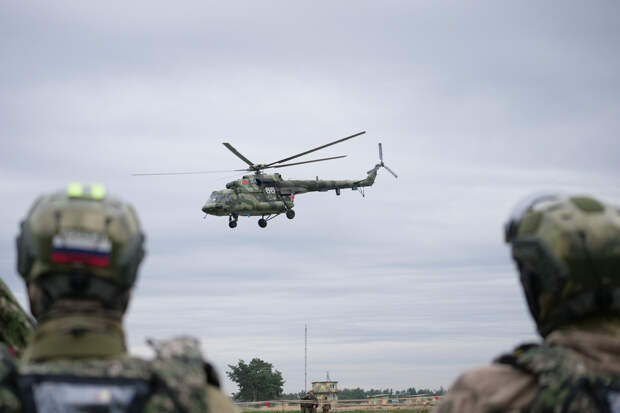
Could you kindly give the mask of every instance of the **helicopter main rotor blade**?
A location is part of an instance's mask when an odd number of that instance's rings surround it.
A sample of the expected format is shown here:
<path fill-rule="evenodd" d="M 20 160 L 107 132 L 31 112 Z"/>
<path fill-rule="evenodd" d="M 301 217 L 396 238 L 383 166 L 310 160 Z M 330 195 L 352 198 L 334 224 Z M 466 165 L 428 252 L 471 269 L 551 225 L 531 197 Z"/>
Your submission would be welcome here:
<path fill-rule="evenodd" d="M 254 163 L 249 160 L 239 152 L 231 145 L 227 142 L 224 142 L 223 145 L 227 148 L 234 154 L 246 163 L 251 167 L 254 167 Z"/>
<path fill-rule="evenodd" d="M 339 156 L 331 157 L 326 158 L 311 160 L 279 165 L 267 167 L 270 168 L 277 168 L 286 167 L 290 166 L 303 164 L 329 160 L 343 158 L 347 156 L 348 155 L 343 155 Z"/>
<path fill-rule="evenodd" d="M 382 144 L 380 143 L 378 144 L 379 148 L 379 157 L 381 162 L 383 162 L 383 161 Z"/>
<path fill-rule="evenodd" d="M 152 173 L 136 173 L 130 174 L 133 176 L 143 176 L 166 175 L 180 175 L 199 174 L 222 173 L 236 171 L 234 170 L 213 170 L 211 171 L 196 171 L 178 172 L 174 172 Z"/>
<path fill-rule="evenodd" d="M 302 156 L 310 153 L 327 147 L 347 140 L 358 136 L 367 133 L 363 131 L 353 135 L 340 139 L 318 147 L 309 150 L 289 157 L 269 164 L 265 165 L 265 167 L 270 167 L 273 165 L 288 161 Z"/>

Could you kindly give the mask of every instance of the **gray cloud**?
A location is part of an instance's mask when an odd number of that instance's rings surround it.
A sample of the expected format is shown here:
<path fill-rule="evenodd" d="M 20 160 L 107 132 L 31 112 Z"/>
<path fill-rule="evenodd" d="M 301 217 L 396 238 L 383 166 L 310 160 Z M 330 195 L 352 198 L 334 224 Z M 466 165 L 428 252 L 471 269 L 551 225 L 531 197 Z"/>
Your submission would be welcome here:
<path fill-rule="evenodd" d="M 303 387 L 303 324 L 310 325 L 310 379 L 322 378 L 326 370 L 345 387 L 448 386 L 461 370 L 535 337 L 500 230 L 515 201 L 533 191 L 554 189 L 593 194 L 618 203 L 619 73 L 617 5 L 609 3 L 508 4 L 489 1 L 428 3 L 402 2 L 237 2 L 230 4 L 187 2 L 174 7 L 162 2 L 82 4 L 59 0 L 53 3 L 6 3 L 0 11 L 0 78 L 0 164 L 3 211 L 0 228 L 0 272 L 24 303 L 23 287 L 14 271 L 14 237 L 20 220 L 37 194 L 56 189 L 73 180 L 98 181 L 136 205 L 148 236 L 148 253 L 127 319 L 131 351 L 145 355 L 144 337 L 190 333 L 202 338 L 204 348 L 223 373 L 226 364 L 261 356 L 285 374 L 287 392 Z M 387 164 L 399 173 L 398 181 L 382 172 L 364 199 L 352 192 L 300 195 L 296 199 L 297 218 L 272 220 L 266 230 L 260 230 L 253 219 L 240 218 L 239 228 L 230 232 L 224 219 L 202 216 L 200 208 L 212 190 L 225 187 L 228 174 L 132 179 L 130 172 L 231 169 L 244 166 L 220 144 L 227 139 L 254 162 L 270 161 L 361 130 L 369 134 L 325 151 L 324 156 L 348 154 L 344 160 L 289 169 L 282 174 L 292 178 L 362 178 L 378 159 L 376 143 L 382 140 Z"/>

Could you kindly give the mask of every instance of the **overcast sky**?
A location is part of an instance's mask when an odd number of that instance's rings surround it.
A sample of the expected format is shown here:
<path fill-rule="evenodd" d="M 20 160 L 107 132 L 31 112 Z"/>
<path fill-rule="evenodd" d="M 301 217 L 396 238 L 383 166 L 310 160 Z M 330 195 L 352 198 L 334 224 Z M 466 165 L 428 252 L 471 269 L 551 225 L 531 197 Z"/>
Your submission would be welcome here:
<path fill-rule="evenodd" d="M 620 5 L 611 1 L 471 1 L 364 1 L 130 2 L 28 1 L 6 0 L 0 8 L 0 187 L 3 204 L 0 225 L 0 274 L 24 303 L 24 287 L 16 275 L 14 241 L 18 224 L 37 195 L 64 187 L 68 181 L 100 182 L 136 206 L 146 232 L 148 252 L 126 321 L 132 353 L 146 354 L 144 338 L 191 334 L 201 338 L 205 353 L 225 375 L 226 365 L 259 356 L 283 373 L 287 393 L 304 388 L 304 323 L 309 327 L 309 381 L 324 379 L 327 370 L 340 387 L 392 388 L 449 386 L 461 370 L 488 361 L 519 343 L 536 337 L 500 230 L 513 205 L 523 196 L 545 189 L 597 195 L 604 200 L 620 203 L 618 133 L 620 129 Z M 280 170 L 289 178 L 362 179 L 378 159 L 377 142 L 383 142 L 385 163 L 399 174 L 397 181 L 383 169 L 364 199 L 354 191 L 298 195 L 295 220 L 278 217 L 262 230 L 253 218 L 240 218 L 238 228 L 229 230 L 226 218 L 204 217 L 200 209 L 212 190 L 222 189 L 233 174 L 131 178 L 133 172 L 236 169 L 245 165 L 220 144 L 227 140 L 253 162 L 271 162 L 362 130 L 368 133 L 318 153 L 320 157 L 348 154 L 346 159 Z M 226 380 L 226 391 L 235 391 L 235 385 Z"/>

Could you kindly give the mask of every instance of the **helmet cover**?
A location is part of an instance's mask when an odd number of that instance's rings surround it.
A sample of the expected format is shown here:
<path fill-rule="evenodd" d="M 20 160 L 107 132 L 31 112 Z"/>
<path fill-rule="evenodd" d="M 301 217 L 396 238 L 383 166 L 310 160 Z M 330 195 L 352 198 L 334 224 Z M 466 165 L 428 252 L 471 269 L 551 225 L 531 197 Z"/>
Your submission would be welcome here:
<path fill-rule="evenodd" d="M 620 209 L 585 196 L 544 195 L 529 199 L 529 205 L 520 204 L 520 212 L 514 213 L 505 228 L 506 241 L 512 245 L 512 255 L 519 268 L 525 296 L 540 333 L 544 336 L 557 327 L 596 314 L 611 314 L 620 315 Z"/>
<path fill-rule="evenodd" d="M 134 285 L 138 267 L 144 255 L 143 243 L 144 237 L 136 213 L 131 205 L 106 194 L 105 187 L 97 185 L 70 184 L 66 190 L 39 197 L 34 203 L 27 216 L 21 223 L 21 230 L 17 238 L 18 261 L 17 266 L 20 274 L 28 284 L 35 282 L 47 275 L 71 275 L 78 274 L 83 277 L 104 281 L 101 285 L 113 285 L 122 291 L 128 291 Z M 103 288 L 112 294 L 112 290 Z"/>

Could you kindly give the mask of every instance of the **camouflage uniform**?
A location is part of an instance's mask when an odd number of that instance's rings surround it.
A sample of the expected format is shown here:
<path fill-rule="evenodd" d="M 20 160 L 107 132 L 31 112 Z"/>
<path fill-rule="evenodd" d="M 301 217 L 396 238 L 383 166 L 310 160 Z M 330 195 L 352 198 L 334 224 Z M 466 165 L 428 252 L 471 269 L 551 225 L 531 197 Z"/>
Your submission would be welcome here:
<path fill-rule="evenodd" d="M 157 354 L 153 361 L 127 356 L 122 320 L 144 251 L 142 234 L 137 217 L 131 206 L 107 195 L 101 186 L 71 185 L 66 193 L 58 193 L 38 199 L 23 223 L 17 240 L 18 254 L 18 270 L 26 282 L 32 311 L 38 321 L 38 326 L 20 361 L 11 358 L 5 348 L 0 348 L 0 412 L 79 412 L 83 411 L 122 412 L 216 412 L 237 413 L 237 409 L 220 391 L 212 368 L 203 361 L 198 341 L 189 337 L 149 342 Z"/>
<path fill-rule="evenodd" d="M 303 396 L 302 395 L 301 400 L 306 401 L 301 403 L 301 412 L 304 413 L 316 413 L 316 409 L 318 406 L 318 400 L 317 398 L 312 391 L 310 391 Z"/>
<path fill-rule="evenodd" d="M 324 400 L 323 401 L 322 412 L 325 413 L 329 413 L 331 406 L 328 400 L 326 399 Z"/>
<path fill-rule="evenodd" d="M 513 257 L 517 265 L 530 311 L 544 340 L 541 344 L 519 346 L 512 353 L 501 356 L 491 365 L 473 369 L 460 376 L 433 412 L 515 412 L 519 411 L 544 412 L 617 412 L 620 404 L 620 209 L 586 197 L 543 196 L 526 201 L 513 215 L 506 227 L 506 239 L 512 246 Z"/>
<path fill-rule="evenodd" d="M 21 308 L 4 282 L 0 278 L 0 343 L 4 343 L 8 348 L 11 353 L 19 355 L 25 346 L 29 337 L 34 329 L 34 322 L 30 316 Z"/>

